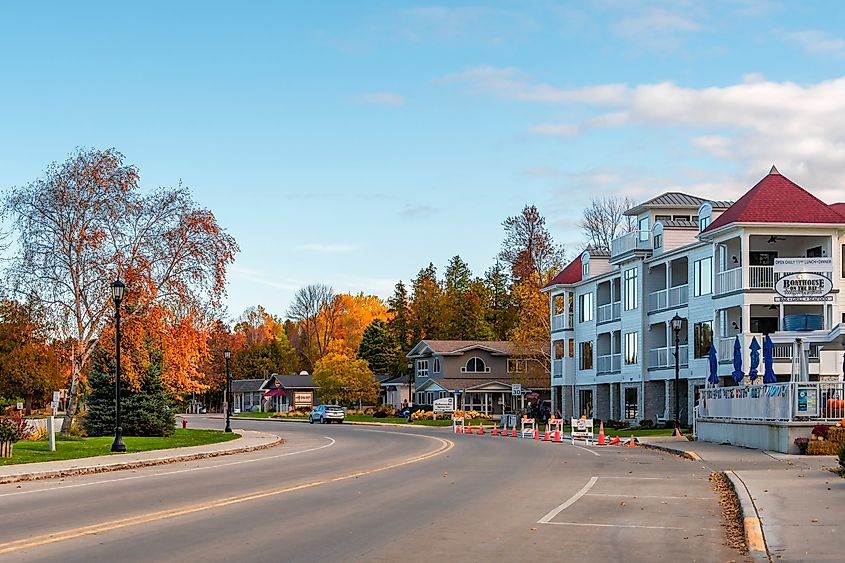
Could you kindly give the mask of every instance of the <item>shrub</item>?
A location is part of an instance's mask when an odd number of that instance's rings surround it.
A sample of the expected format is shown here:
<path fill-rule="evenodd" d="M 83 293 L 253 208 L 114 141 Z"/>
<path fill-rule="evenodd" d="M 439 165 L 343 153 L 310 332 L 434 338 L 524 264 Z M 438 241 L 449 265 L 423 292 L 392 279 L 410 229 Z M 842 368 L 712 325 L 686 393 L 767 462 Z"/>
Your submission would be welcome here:
<path fill-rule="evenodd" d="M 15 442 L 28 439 L 32 433 L 32 431 L 27 421 L 22 418 L 19 413 L 15 412 L 7 416 L 0 418 L 0 442 Z"/>
<path fill-rule="evenodd" d="M 654 427 L 654 421 L 653 421 L 649 419 L 644 419 L 640 421 L 639 422 L 639 427 L 642 428 L 650 428 Z"/>
<path fill-rule="evenodd" d="M 372 416 L 375 418 L 386 418 L 388 417 L 388 413 L 384 410 L 378 410 L 374 412 Z"/>
<path fill-rule="evenodd" d="M 828 433 L 830 426 L 823 424 L 819 424 L 813 427 L 812 434 L 821 438 L 827 438 Z"/>
<path fill-rule="evenodd" d="M 28 440 L 33 441 L 45 441 L 48 437 L 48 433 L 47 429 L 45 424 L 45 426 L 40 426 L 35 429 L 29 437 Z"/>
<path fill-rule="evenodd" d="M 807 449 L 809 443 L 809 439 L 801 437 L 794 439 L 794 444 L 798 447 L 801 455 L 806 455 Z"/>

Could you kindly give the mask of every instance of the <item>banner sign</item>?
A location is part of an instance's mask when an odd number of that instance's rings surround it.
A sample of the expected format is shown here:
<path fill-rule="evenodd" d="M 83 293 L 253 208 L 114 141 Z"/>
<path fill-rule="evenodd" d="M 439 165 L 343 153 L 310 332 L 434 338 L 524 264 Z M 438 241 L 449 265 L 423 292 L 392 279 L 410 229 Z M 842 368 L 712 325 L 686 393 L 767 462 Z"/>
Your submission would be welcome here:
<path fill-rule="evenodd" d="M 790 420 L 790 403 L 789 384 L 769 384 L 740 387 L 712 388 L 702 390 L 700 395 L 699 416 L 704 418 L 775 420 Z"/>
<path fill-rule="evenodd" d="M 826 257 L 817 257 L 815 258 L 775 258 L 773 269 L 774 273 L 822 272 L 834 272 L 832 258 Z"/>
<path fill-rule="evenodd" d="M 787 275 L 778 279 L 775 285 L 775 291 L 779 294 L 780 298 L 775 301 L 795 301 L 799 302 L 808 301 L 817 301 L 832 300 L 832 295 L 829 300 L 826 297 L 832 289 L 832 284 L 831 280 L 822 275 L 814 273 L 797 273 Z"/>

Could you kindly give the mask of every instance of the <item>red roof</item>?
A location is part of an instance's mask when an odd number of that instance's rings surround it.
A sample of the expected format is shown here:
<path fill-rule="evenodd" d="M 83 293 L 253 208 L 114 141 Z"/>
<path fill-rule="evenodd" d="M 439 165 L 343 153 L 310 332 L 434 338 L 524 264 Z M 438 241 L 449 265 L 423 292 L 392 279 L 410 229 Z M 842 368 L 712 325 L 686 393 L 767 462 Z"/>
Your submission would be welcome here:
<path fill-rule="evenodd" d="M 781 174 L 773 166 L 772 171 L 709 225 L 703 232 L 708 232 L 733 223 L 788 223 L 811 224 L 836 224 L 845 223 L 845 215 L 840 215 L 833 207 L 823 202 Z"/>
<path fill-rule="evenodd" d="M 830 205 L 831 208 L 845 218 L 845 202 L 838 202 L 840 203 L 835 203 Z"/>
<path fill-rule="evenodd" d="M 581 255 L 579 254 L 578 256 L 548 283 L 545 287 L 550 287 L 555 285 L 568 284 L 573 284 L 582 280 L 582 266 Z"/>

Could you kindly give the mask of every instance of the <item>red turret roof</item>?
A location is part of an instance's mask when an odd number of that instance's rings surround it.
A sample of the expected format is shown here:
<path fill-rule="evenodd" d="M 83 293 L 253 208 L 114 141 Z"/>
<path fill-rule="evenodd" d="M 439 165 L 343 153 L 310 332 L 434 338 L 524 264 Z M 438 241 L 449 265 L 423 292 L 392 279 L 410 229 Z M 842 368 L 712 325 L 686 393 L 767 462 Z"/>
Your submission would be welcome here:
<path fill-rule="evenodd" d="M 703 232 L 709 232 L 732 223 L 787 223 L 810 224 L 838 224 L 845 223 L 845 217 L 835 210 L 781 174 L 773 166 L 771 171 L 750 190 L 709 225 Z"/>
<path fill-rule="evenodd" d="M 549 287 L 557 285 L 573 284 L 582 280 L 582 265 L 581 254 L 571 262 L 544 287 Z"/>
<path fill-rule="evenodd" d="M 840 202 L 829 205 L 831 208 L 845 218 L 845 202 Z"/>

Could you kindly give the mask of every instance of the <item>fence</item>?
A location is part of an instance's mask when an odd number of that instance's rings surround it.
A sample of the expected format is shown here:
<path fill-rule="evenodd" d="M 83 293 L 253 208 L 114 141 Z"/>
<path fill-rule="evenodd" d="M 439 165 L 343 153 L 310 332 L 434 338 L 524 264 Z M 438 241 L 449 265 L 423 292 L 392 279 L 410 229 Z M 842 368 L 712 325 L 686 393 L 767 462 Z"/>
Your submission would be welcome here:
<path fill-rule="evenodd" d="M 753 385 L 734 387 L 715 387 L 701 390 L 699 395 L 698 418 L 707 419 L 785 422 L 801 420 L 839 421 L 845 418 L 845 382 L 790 382 L 785 383 Z"/>

